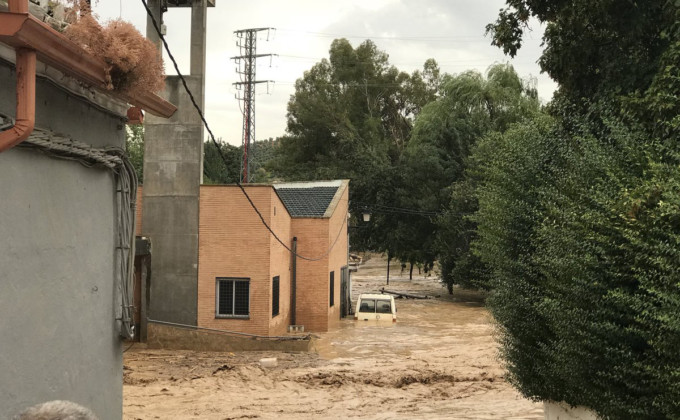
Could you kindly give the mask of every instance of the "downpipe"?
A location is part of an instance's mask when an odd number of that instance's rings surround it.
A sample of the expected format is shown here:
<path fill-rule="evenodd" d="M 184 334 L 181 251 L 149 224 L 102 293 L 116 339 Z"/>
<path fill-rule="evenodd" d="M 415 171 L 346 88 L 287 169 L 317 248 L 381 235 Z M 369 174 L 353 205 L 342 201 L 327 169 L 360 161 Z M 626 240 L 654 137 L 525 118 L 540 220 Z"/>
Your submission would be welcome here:
<path fill-rule="evenodd" d="M 17 145 L 29 137 L 34 128 L 35 122 L 36 65 L 36 51 L 24 48 L 16 48 L 16 71 L 17 75 L 16 88 L 16 117 L 14 125 L 0 133 L 0 153 L 1 153 Z M 24 13 L 28 14 L 28 0 L 9 0 L 9 11 L 16 13 Z"/>

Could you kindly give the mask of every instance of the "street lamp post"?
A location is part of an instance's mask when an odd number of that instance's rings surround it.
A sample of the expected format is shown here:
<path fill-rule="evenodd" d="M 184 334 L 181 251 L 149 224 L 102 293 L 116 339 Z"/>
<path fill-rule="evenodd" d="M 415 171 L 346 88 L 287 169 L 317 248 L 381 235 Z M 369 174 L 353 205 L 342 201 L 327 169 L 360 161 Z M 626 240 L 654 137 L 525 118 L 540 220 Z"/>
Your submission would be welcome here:
<path fill-rule="evenodd" d="M 385 284 L 389 285 L 390 266 L 390 264 L 391 256 L 389 250 L 387 253 L 387 283 Z"/>

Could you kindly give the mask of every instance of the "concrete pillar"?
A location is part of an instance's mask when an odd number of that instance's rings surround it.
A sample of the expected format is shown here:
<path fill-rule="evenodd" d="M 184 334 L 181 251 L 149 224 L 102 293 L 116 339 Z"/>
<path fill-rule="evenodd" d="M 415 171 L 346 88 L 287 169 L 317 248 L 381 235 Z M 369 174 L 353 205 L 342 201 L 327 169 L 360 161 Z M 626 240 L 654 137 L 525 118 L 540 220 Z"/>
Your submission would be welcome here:
<path fill-rule="evenodd" d="M 176 114 L 170 119 L 157 118 L 147 113 L 145 120 L 145 143 L 142 234 L 151 238 L 152 244 L 151 272 L 148 315 L 150 319 L 193 325 L 197 325 L 199 190 L 202 180 L 204 127 L 199 115 L 184 88 L 179 76 L 168 76 L 163 97 L 178 107 Z M 204 110 L 205 75 L 206 14 L 207 0 L 193 0 L 192 5 L 191 42 L 191 75 L 183 76 L 198 105 Z M 156 32 L 149 23 L 147 27 L 148 37 L 154 41 Z M 149 5 L 153 5 L 160 15 L 160 0 L 149 0 Z"/>
<path fill-rule="evenodd" d="M 206 36 L 207 0 L 193 0 L 191 8 L 191 36 L 190 41 L 191 45 L 190 50 L 190 75 L 205 75 L 206 51 Z"/>
<path fill-rule="evenodd" d="M 199 192 L 202 170 L 202 126 L 178 76 L 166 77 L 165 98 L 178 106 L 178 110 L 172 118 L 166 120 L 147 114 L 145 121 L 145 147 L 142 225 L 143 229 L 142 235 L 150 237 L 152 242 L 151 271 L 148 317 L 153 319 L 192 325 L 196 325 L 197 319 L 198 241 Z M 184 76 L 194 95 L 201 97 L 202 76 Z"/>
<path fill-rule="evenodd" d="M 200 78 L 200 97 L 196 97 L 197 102 L 205 113 L 205 86 L 207 30 L 207 9 L 208 5 L 207 0 L 192 0 L 191 18 L 190 59 L 190 75 L 196 77 Z M 200 124 L 200 133 L 201 139 L 205 139 L 205 130 L 199 115 L 195 112 L 196 119 Z M 203 169 L 203 141 L 200 142 L 201 151 L 200 155 L 201 159 L 200 164 Z M 201 169 L 200 178 L 200 183 L 203 183 L 203 172 Z"/>
<path fill-rule="evenodd" d="M 153 25 L 152 19 L 147 15 L 146 36 L 150 41 L 156 45 L 159 51 L 162 51 L 162 47 L 159 35 Z M 161 0 L 147 0 L 147 5 L 159 26 L 163 24 L 162 23 Z"/>

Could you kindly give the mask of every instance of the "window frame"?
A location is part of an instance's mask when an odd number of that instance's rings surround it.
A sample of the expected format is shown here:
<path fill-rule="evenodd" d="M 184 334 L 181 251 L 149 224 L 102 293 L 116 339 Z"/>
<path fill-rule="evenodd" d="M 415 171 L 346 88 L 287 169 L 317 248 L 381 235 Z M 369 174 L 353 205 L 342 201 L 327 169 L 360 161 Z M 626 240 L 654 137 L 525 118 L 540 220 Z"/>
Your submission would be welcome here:
<path fill-rule="evenodd" d="M 250 278 L 228 277 L 216 277 L 215 288 L 215 319 L 250 319 Z M 232 313 L 228 314 L 220 313 L 220 288 L 221 282 L 232 282 Z M 236 282 L 246 283 L 248 292 L 248 301 L 247 314 L 235 314 L 236 308 Z"/>
<path fill-rule="evenodd" d="M 329 281 L 330 285 L 330 293 L 329 300 L 330 304 L 329 307 L 333 307 L 335 302 L 335 295 L 334 290 L 335 292 L 334 282 L 334 275 L 335 271 L 331 271 L 330 273 L 330 277 Z"/>
<path fill-rule="evenodd" d="M 277 275 L 272 278 L 272 319 L 280 314 L 280 276 Z"/>

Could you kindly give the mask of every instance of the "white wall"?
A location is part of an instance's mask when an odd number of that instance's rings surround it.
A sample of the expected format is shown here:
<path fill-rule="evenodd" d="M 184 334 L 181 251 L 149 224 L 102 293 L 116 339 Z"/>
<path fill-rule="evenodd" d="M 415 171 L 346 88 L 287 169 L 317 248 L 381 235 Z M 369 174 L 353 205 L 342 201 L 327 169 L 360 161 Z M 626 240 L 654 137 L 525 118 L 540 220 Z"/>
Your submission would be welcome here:
<path fill-rule="evenodd" d="M 598 417 L 591 411 L 584 407 L 570 407 L 568 404 L 551 402 L 544 402 L 545 420 L 598 420 Z"/>

